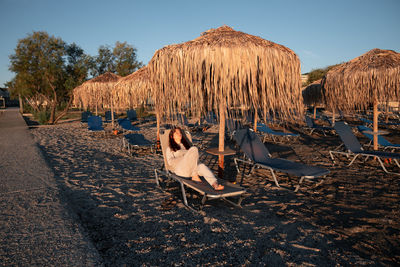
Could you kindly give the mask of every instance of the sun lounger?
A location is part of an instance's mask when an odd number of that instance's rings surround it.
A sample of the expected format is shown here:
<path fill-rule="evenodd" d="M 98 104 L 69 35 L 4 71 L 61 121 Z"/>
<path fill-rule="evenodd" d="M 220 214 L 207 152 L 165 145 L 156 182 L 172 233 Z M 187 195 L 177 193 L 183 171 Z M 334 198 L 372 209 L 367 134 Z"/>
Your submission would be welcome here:
<path fill-rule="evenodd" d="M 128 110 L 127 111 L 127 118 L 131 121 L 136 121 L 137 119 L 137 115 L 136 110 L 132 109 Z"/>
<path fill-rule="evenodd" d="M 105 114 L 105 122 L 107 123 L 112 121 L 112 115 L 111 111 L 106 111 Z M 116 114 L 117 113 L 113 112 L 114 118 L 115 121 L 117 118 Z"/>
<path fill-rule="evenodd" d="M 278 132 L 273 130 L 263 123 L 257 123 L 257 129 L 259 132 L 264 134 L 263 142 L 265 142 L 268 137 L 269 137 L 275 142 L 277 141 L 276 138 L 282 139 L 283 138 L 287 138 L 285 139 L 289 140 L 292 138 L 296 138 L 300 136 L 297 134 L 282 132 Z"/>
<path fill-rule="evenodd" d="M 400 144 L 394 144 L 390 142 L 381 135 L 378 135 L 378 146 L 382 148 L 383 148 L 383 150 L 387 149 L 391 149 L 393 153 L 395 151 L 393 150 L 400 149 Z M 370 140 L 369 145 L 368 143 L 369 147 L 372 143 L 373 141 L 373 135 L 369 133 L 365 132 L 368 131 L 372 132 L 374 131 L 370 128 L 362 125 L 357 126 L 357 127 L 360 132 Z"/>
<path fill-rule="evenodd" d="M 133 125 L 132 124 L 130 120 L 126 118 L 120 118 L 122 119 L 118 119 L 117 121 L 119 125 L 123 131 L 139 131 L 140 129 L 140 128 Z"/>
<path fill-rule="evenodd" d="M 382 168 L 386 173 L 390 173 L 400 175 L 400 173 L 389 172 L 383 163 L 381 159 L 392 159 L 400 169 L 400 166 L 398 161 L 400 158 L 400 153 L 396 153 L 379 151 L 365 151 L 362 147 L 357 138 L 353 133 L 350 127 L 345 122 L 341 121 L 336 123 L 334 127 L 339 136 L 343 143 L 346 149 L 347 150 L 343 151 L 336 150 L 343 146 L 338 147 L 337 149 L 329 152 L 331 159 L 335 163 L 334 159 L 333 154 L 341 154 L 347 156 L 353 156 L 353 158 L 348 165 L 349 166 L 353 164 L 355 160 L 358 156 L 369 158 L 369 157 L 373 157 L 377 159 L 380 164 Z"/>
<path fill-rule="evenodd" d="M 270 153 L 258 136 L 254 132 L 249 129 L 241 129 L 235 132 L 234 138 L 241 150 L 245 154 L 245 159 L 234 158 L 234 159 L 238 173 L 240 173 L 238 162 L 240 162 L 251 165 L 251 169 L 249 174 L 256 168 L 265 168 L 270 170 L 276 186 L 280 187 L 276 176 L 275 171 L 286 173 L 286 174 L 300 177 L 299 184 L 294 188 L 296 193 L 299 189 L 301 184 L 305 179 L 311 181 L 318 177 L 323 177 L 329 174 L 329 170 L 315 166 L 312 166 L 296 162 L 280 158 L 271 158 Z"/>
<path fill-rule="evenodd" d="M 311 118 L 307 116 L 305 117 L 307 126 L 310 131 L 310 135 L 311 134 L 316 130 L 317 130 L 323 133 L 324 136 L 326 136 L 326 131 L 330 131 L 334 129 L 332 127 L 322 126 L 315 124 L 314 120 Z"/>
<path fill-rule="evenodd" d="M 123 147 L 127 147 L 129 155 L 132 151 L 132 148 L 139 149 L 150 148 L 152 153 L 153 151 L 153 149 L 154 143 L 149 140 L 145 138 L 143 134 L 135 133 L 128 133 L 130 134 L 125 134 L 123 140 Z"/>
<path fill-rule="evenodd" d="M 203 196 L 202 198 L 201 205 L 204 205 L 207 200 L 212 199 L 220 199 L 224 200 L 237 207 L 241 207 L 241 203 L 243 198 L 243 194 L 246 193 L 246 190 L 238 185 L 233 184 L 221 179 L 218 179 L 218 183 L 224 185 L 224 190 L 214 190 L 208 183 L 204 182 L 200 183 L 192 181 L 190 177 L 182 177 L 175 174 L 171 172 L 165 156 L 166 149 L 168 145 L 168 137 L 170 130 L 165 130 L 163 134 L 161 134 L 160 138 L 162 151 L 164 162 L 162 169 L 155 169 L 155 177 L 157 185 L 161 188 L 160 182 L 162 181 L 161 175 L 162 176 L 177 182 L 181 185 L 180 186 L 184 204 L 186 206 L 193 210 L 195 210 L 188 203 L 185 188 L 190 188 L 198 193 Z M 185 132 L 188 140 L 191 141 L 191 136 L 189 132 Z M 227 198 L 237 198 L 236 203 Z"/>
<path fill-rule="evenodd" d="M 99 132 L 103 131 L 104 133 L 104 129 L 102 125 L 102 118 L 99 116 L 89 116 L 88 119 L 88 130 L 92 132 Z"/>
<path fill-rule="evenodd" d="M 85 111 L 81 113 L 81 122 L 83 123 L 87 123 L 88 121 L 88 117 L 93 115 L 92 114 L 90 111 Z"/>

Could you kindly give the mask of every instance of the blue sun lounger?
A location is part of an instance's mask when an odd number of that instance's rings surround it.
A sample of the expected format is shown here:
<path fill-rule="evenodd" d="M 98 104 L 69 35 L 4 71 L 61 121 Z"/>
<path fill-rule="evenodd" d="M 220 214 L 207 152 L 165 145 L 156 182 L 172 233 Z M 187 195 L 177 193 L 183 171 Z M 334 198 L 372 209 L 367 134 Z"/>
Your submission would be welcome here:
<path fill-rule="evenodd" d="M 140 128 L 133 125 L 132 125 L 131 121 L 127 118 L 120 118 L 122 119 L 118 119 L 117 121 L 119 125 L 122 129 L 124 131 L 139 131 L 140 129 Z"/>
<path fill-rule="evenodd" d="M 392 153 L 395 149 L 400 149 L 400 144 L 394 144 L 390 142 L 381 135 L 378 135 L 378 146 L 382 147 L 384 150 L 387 149 L 392 149 Z M 361 125 L 357 126 L 357 127 L 360 132 L 370 140 L 369 144 L 367 145 L 371 145 L 373 141 L 373 135 L 366 132 L 367 131 L 371 131 L 372 133 L 372 129 L 368 127 Z"/>
<path fill-rule="evenodd" d="M 311 134 L 316 130 L 317 130 L 323 133 L 324 136 L 326 136 L 325 130 L 326 131 L 330 131 L 334 129 L 332 127 L 322 126 L 315 124 L 314 120 L 311 118 L 307 116 L 305 117 L 307 126 L 309 129 Z"/>
<path fill-rule="evenodd" d="M 274 138 L 285 138 L 288 140 L 292 139 L 290 138 L 295 138 L 300 136 L 297 134 L 282 132 L 278 132 L 273 130 L 263 123 L 257 123 L 257 130 L 262 133 L 264 134 L 263 142 L 265 142 L 268 137 L 270 137 L 275 143 L 276 139 Z"/>
<path fill-rule="evenodd" d="M 104 129 L 102 125 L 102 118 L 99 116 L 89 116 L 88 119 L 88 130 L 93 132 L 104 131 Z"/>
<path fill-rule="evenodd" d="M 367 151 L 363 149 L 357 138 L 353 133 L 350 127 L 346 122 L 341 121 L 336 123 L 334 127 L 345 147 L 346 151 L 338 151 L 339 148 L 344 146 L 340 146 L 335 150 L 329 152 L 330 156 L 333 162 L 335 163 L 334 159 L 333 154 L 341 154 L 347 156 L 353 156 L 353 158 L 348 165 L 349 166 L 353 164 L 355 160 L 358 156 L 369 158 L 370 157 L 375 157 L 378 161 L 385 172 L 393 174 L 400 175 L 400 173 L 389 172 L 383 163 L 381 159 L 392 159 L 400 169 L 400 165 L 398 161 L 400 158 L 400 153 L 396 153 L 380 151 Z"/>
<path fill-rule="evenodd" d="M 280 187 L 274 171 L 285 173 L 291 175 L 300 177 L 299 182 L 295 188 L 296 193 L 299 189 L 301 184 L 305 179 L 311 181 L 318 177 L 324 177 L 331 172 L 330 171 L 320 167 L 308 165 L 280 158 L 272 158 L 268 150 L 258 136 L 254 132 L 247 128 L 236 131 L 234 138 L 240 149 L 245 154 L 245 159 L 234 158 L 234 160 L 238 173 L 240 173 L 238 162 L 241 162 L 252 166 L 249 174 L 256 168 L 265 168 L 270 170 L 276 186 Z M 319 185 L 323 180 L 321 178 Z"/>

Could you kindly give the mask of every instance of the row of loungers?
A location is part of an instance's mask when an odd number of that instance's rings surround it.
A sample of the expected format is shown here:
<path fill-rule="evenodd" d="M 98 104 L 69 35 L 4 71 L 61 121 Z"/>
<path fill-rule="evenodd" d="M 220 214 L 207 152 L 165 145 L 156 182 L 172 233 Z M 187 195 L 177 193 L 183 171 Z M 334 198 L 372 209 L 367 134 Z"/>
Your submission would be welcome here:
<path fill-rule="evenodd" d="M 244 173 L 245 166 L 250 166 L 247 176 L 251 174 L 255 168 L 264 168 L 270 170 L 272 176 L 276 186 L 281 187 L 275 172 L 280 172 L 292 176 L 299 177 L 298 183 L 293 191 L 297 192 L 304 181 L 316 181 L 317 185 L 323 182 L 324 178 L 331 172 L 324 168 L 305 164 L 280 158 L 272 158 L 268 150 L 258 135 L 248 128 L 243 129 L 232 129 L 232 137 L 236 142 L 243 154 L 242 158 L 235 157 L 234 160 L 238 173 Z M 243 198 L 246 191 L 243 187 L 223 180 L 218 181 L 226 187 L 221 191 L 216 191 L 212 187 L 205 183 L 197 183 L 186 177 L 180 177 L 169 171 L 164 156 L 164 164 L 162 168 L 155 169 L 156 182 L 158 186 L 162 180 L 162 176 L 175 181 L 180 184 L 183 199 L 185 205 L 192 209 L 188 203 L 186 195 L 185 187 L 192 189 L 203 195 L 202 206 L 209 199 L 222 199 L 227 201 L 236 206 L 240 207 Z M 335 164 L 334 154 L 340 154 L 348 156 L 354 156 L 349 165 L 353 164 L 356 158 L 360 156 L 369 157 L 376 157 L 384 171 L 388 173 L 394 173 L 388 171 L 381 160 L 383 158 L 392 158 L 400 169 L 398 161 L 400 154 L 398 153 L 375 151 L 364 151 L 348 125 L 343 120 L 335 123 L 334 129 L 339 135 L 345 147 L 345 151 L 334 150 L 329 152 L 331 159 Z M 124 135 L 124 143 L 127 139 L 129 150 L 129 145 L 138 147 L 147 146 L 153 147 L 150 141 L 137 136 L 141 134 L 131 132 L 140 130 L 140 128 L 133 126 L 128 119 L 119 119 L 118 122 L 124 131 L 130 132 Z M 278 132 L 272 130 L 264 124 L 259 124 L 257 129 L 271 136 L 289 138 L 298 137 L 297 134 Z M 163 153 L 167 143 L 168 129 L 161 136 L 161 145 Z M 101 123 L 101 117 L 97 117 L 95 120 L 97 124 Z M 192 140 L 190 135 L 187 131 L 188 140 Z M 360 132 L 367 129 L 359 127 Z M 243 171 L 239 170 L 242 163 Z M 91 123 L 88 120 L 89 129 Z M 237 201 L 232 201 L 233 197 Z"/>
<path fill-rule="evenodd" d="M 276 172 L 298 177 L 298 182 L 294 189 L 295 193 L 299 190 L 301 185 L 305 180 L 310 181 L 315 181 L 317 185 L 321 184 L 326 176 L 331 172 L 328 169 L 317 166 L 313 166 L 281 158 L 272 158 L 268 150 L 257 134 L 250 129 L 246 128 L 234 131 L 232 137 L 236 142 L 243 154 L 242 158 L 235 157 L 234 160 L 238 173 L 244 173 L 246 165 L 250 166 L 247 176 L 251 174 L 255 168 L 264 168 L 270 170 L 271 174 L 276 186 L 280 187 Z M 237 202 L 230 202 L 239 207 L 246 190 L 241 186 L 224 181 L 219 181 L 226 186 L 223 191 L 216 191 L 206 184 L 199 184 L 191 181 L 190 177 L 179 177 L 167 169 L 166 160 L 164 157 L 164 166 L 160 169 L 155 169 L 156 184 L 159 185 L 163 177 L 174 180 L 180 184 L 185 206 L 189 206 L 186 198 L 185 187 L 192 189 L 203 195 L 202 204 L 208 199 L 224 199 L 236 197 Z M 382 159 L 392 159 L 395 164 L 400 168 L 399 160 L 400 158 L 400 153 L 377 151 L 368 151 L 364 150 L 349 126 L 344 121 L 338 121 L 333 128 L 339 136 L 343 143 L 340 147 L 328 152 L 334 164 L 336 163 L 334 156 L 339 154 L 353 157 L 348 166 L 352 165 L 357 157 L 376 157 L 382 168 L 386 173 L 400 175 L 399 173 L 388 171 L 383 163 Z M 166 145 L 166 141 L 161 140 L 162 147 Z M 338 150 L 343 147 L 345 150 Z"/>

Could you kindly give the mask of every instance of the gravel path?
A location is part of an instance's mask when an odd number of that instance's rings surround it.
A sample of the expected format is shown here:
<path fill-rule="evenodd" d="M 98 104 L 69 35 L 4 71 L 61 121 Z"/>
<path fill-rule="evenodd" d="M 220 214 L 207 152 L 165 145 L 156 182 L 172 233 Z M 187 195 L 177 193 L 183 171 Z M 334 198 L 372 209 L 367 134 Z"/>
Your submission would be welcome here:
<path fill-rule="evenodd" d="M 69 209 L 63 196 L 60 192 L 52 170 L 48 166 L 36 144 L 24 120 L 16 108 L 8 108 L 0 113 L 0 246 L 0 266 L 102 266 L 102 259 L 76 218 L 76 214 Z"/>

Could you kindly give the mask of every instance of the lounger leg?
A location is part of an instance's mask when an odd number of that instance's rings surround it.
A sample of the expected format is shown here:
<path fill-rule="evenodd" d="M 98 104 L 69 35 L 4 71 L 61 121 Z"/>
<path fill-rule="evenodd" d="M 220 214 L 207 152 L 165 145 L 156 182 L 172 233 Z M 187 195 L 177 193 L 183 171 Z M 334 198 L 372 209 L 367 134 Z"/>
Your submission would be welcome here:
<path fill-rule="evenodd" d="M 391 174 L 400 175 L 400 173 L 389 172 L 384 165 L 382 161 L 378 156 L 377 158 L 383 170 L 387 173 Z M 397 165 L 398 166 L 400 167 L 398 162 L 396 161 L 398 160 L 395 160 Z"/>
<path fill-rule="evenodd" d="M 351 162 L 347 165 L 350 166 L 354 163 L 355 160 L 358 156 L 359 155 L 355 155 Z"/>
<path fill-rule="evenodd" d="M 397 159 L 394 159 L 395 162 L 398 167 L 400 168 L 400 165 Z"/>
<path fill-rule="evenodd" d="M 277 180 L 276 176 L 274 172 L 271 168 L 269 168 L 271 172 L 275 183 L 277 187 L 281 187 L 280 186 Z"/>
<path fill-rule="evenodd" d="M 184 203 L 187 207 L 188 206 L 187 197 L 186 199 L 186 194 L 185 190 L 184 185 L 181 181 L 180 183 L 181 189 Z"/>
<path fill-rule="evenodd" d="M 201 202 L 202 205 L 204 205 L 207 199 L 206 193 L 205 196 L 204 194 Z"/>
<path fill-rule="evenodd" d="M 333 156 L 333 152 L 331 151 L 329 151 L 330 157 L 332 160 L 335 165 L 336 163 Z"/>
<path fill-rule="evenodd" d="M 237 203 L 234 202 L 225 198 L 222 198 L 223 200 L 227 202 L 236 207 L 242 208 L 241 203 L 243 199 L 243 196 L 240 196 Z"/>
<path fill-rule="evenodd" d="M 160 186 L 158 176 L 157 169 L 153 170 L 155 171 L 155 179 L 157 186 Z"/>
<path fill-rule="evenodd" d="M 294 191 L 295 192 L 297 192 L 299 190 L 300 186 L 300 185 L 303 181 L 305 178 L 303 175 L 300 179 L 300 180 Z"/>

